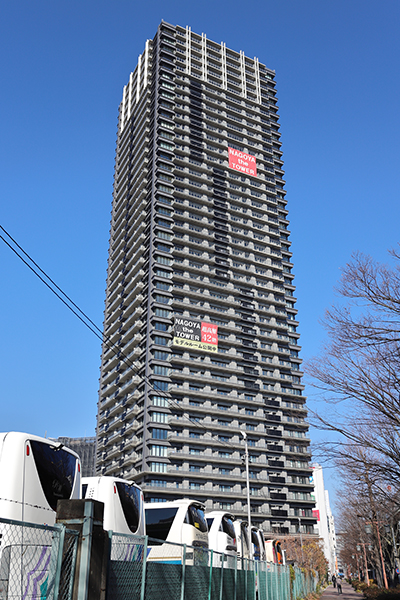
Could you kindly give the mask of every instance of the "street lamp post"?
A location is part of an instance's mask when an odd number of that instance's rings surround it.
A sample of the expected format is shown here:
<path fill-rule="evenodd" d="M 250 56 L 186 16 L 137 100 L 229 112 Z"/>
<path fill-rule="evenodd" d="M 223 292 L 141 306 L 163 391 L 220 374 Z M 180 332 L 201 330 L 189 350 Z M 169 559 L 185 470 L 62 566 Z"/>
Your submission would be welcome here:
<path fill-rule="evenodd" d="M 359 544 L 363 546 L 364 556 L 365 569 L 366 581 L 369 588 L 370 585 L 368 570 L 368 567 L 366 551 L 366 547 L 365 543 L 361 542 Z"/>
<path fill-rule="evenodd" d="M 246 480 L 247 499 L 248 517 L 248 523 L 249 541 L 249 545 L 250 559 L 252 559 L 252 543 L 251 520 L 251 515 L 250 496 L 249 473 L 249 457 L 248 453 L 247 432 L 240 431 L 244 439 L 245 445 L 245 458 Z"/>
<path fill-rule="evenodd" d="M 303 547 L 303 543 L 301 527 L 301 521 L 300 517 L 298 517 L 299 525 L 300 542 L 301 546 L 302 565 L 303 567 L 304 565 L 304 560 Z"/>

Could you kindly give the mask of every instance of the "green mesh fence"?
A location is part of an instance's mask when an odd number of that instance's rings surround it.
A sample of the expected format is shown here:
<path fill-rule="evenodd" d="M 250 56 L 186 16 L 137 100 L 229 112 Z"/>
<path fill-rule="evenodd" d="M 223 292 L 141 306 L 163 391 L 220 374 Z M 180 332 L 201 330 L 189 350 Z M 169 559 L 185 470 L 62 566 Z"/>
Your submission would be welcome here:
<path fill-rule="evenodd" d="M 65 527 L 61 525 L 49 526 L 32 524 L 0 518 L 0 600 L 59 600 L 70 600 L 74 573 L 74 551 L 76 553 L 76 535 L 66 539 Z M 61 578 L 61 570 L 65 541 L 67 544 L 65 570 Z M 62 580 L 63 585 L 61 590 L 60 585 Z"/>
<path fill-rule="evenodd" d="M 71 600 L 73 591 L 76 562 L 79 532 L 78 531 L 66 529 L 64 535 L 64 540 L 61 563 L 59 587 L 58 596 L 58 600 Z"/>
<path fill-rule="evenodd" d="M 278 600 L 298 600 L 316 589 L 316 579 L 303 573 L 300 569 L 271 563 L 240 559 L 201 548 L 169 543 L 133 536 L 112 534 L 107 591 L 107 600 Z"/>

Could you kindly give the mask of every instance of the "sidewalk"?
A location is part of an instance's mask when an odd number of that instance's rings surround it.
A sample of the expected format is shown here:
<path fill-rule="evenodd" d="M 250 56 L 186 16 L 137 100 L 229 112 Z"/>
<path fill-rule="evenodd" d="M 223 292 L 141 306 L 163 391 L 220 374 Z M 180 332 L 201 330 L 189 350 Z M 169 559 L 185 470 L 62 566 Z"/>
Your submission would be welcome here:
<path fill-rule="evenodd" d="M 361 600 L 364 596 L 361 594 L 356 592 L 351 585 L 343 581 L 342 582 L 342 594 L 338 594 L 337 588 L 334 588 L 332 584 L 328 586 L 321 596 L 321 599 L 326 600 Z"/>

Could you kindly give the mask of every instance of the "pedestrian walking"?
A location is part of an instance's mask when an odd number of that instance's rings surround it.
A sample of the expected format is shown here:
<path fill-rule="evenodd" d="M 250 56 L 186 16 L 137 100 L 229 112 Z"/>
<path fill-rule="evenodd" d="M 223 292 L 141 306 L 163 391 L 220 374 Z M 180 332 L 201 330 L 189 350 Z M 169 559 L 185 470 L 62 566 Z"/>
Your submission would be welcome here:
<path fill-rule="evenodd" d="M 337 581 L 337 586 L 338 594 L 342 594 L 342 584 L 340 580 Z"/>
<path fill-rule="evenodd" d="M 336 577 L 334 573 L 332 576 L 332 583 L 334 588 L 336 588 Z"/>

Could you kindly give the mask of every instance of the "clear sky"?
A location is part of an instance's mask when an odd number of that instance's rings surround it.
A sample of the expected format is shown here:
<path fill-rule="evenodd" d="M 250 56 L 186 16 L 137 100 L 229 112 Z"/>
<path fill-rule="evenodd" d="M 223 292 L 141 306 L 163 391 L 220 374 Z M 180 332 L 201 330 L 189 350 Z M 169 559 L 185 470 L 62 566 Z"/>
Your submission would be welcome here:
<path fill-rule="evenodd" d="M 1 224 L 74 301 L 101 327 L 103 312 L 118 106 L 123 90 L 147 39 L 153 37 L 161 18 L 172 24 L 190 25 L 193 31 L 254 57 L 276 71 L 291 226 L 303 360 L 317 353 L 325 337 L 320 320 L 335 296 L 333 291 L 342 267 L 356 249 L 386 261 L 386 249 L 397 245 L 400 213 L 399 195 L 400 85 L 400 4 L 398 0 L 335 0 L 191 1 L 68 0 L 4 1 L 0 9 L 0 71 L 1 75 L 0 146 Z M 1 288 L 0 303 L 1 429 L 26 431 L 50 437 L 94 435 L 101 343 L 47 289 L 0 240 Z"/>

